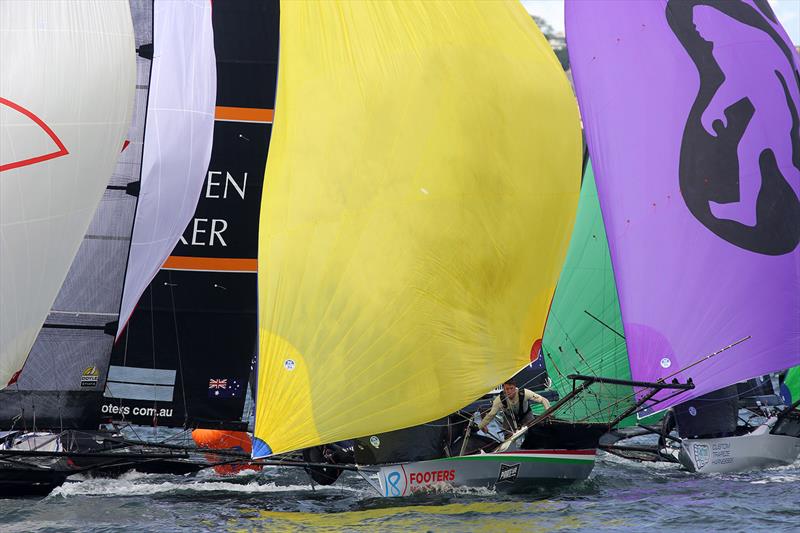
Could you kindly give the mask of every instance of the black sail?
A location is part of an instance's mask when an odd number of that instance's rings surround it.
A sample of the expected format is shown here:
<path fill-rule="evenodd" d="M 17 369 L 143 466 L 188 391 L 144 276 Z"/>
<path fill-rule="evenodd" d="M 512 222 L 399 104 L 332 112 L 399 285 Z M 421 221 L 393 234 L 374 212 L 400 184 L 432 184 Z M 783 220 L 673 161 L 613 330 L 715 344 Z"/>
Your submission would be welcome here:
<path fill-rule="evenodd" d="M 243 429 L 242 414 L 257 336 L 256 309 L 256 261 L 260 198 L 270 136 L 275 94 L 278 52 L 278 2 L 216 0 L 213 5 L 213 23 L 217 71 L 217 109 L 211 161 L 195 215 L 165 265 L 145 291 L 113 350 L 106 393 L 99 411 L 105 416 L 141 425 Z"/>

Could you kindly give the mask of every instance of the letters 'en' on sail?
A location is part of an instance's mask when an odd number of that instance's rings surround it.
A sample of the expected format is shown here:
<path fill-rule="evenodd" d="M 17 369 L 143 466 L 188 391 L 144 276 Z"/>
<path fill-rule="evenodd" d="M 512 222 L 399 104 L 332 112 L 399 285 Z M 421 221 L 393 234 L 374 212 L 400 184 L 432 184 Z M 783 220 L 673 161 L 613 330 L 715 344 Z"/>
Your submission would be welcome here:
<path fill-rule="evenodd" d="M 4 385 L 20 370 L 64 280 L 111 175 L 130 123 L 136 76 L 133 30 L 128 2 L 115 1 L 7 2 L 0 3 L 0 154 L 0 385 Z"/>
<path fill-rule="evenodd" d="M 259 259 L 259 371 L 254 457 L 426 423 L 465 406 L 528 363 L 532 342 L 542 335 L 546 313 L 564 256 L 579 194 L 581 154 L 577 109 L 564 73 L 547 43 L 518 2 L 290 2 L 282 5 L 278 95 L 261 212 Z"/>
<path fill-rule="evenodd" d="M 566 9 L 568 48 L 598 189 L 618 291 L 633 380 L 693 379 L 697 388 L 658 405 L 662 408 L 755 376 L 800 364 L 800 249 L 800 138 L 800 64 L 797 53 L 766 1 L 667 1 L 649 2 L 567 2 Z M 747 337 L 744 342 L 682 372 L 707 355 Z"/>

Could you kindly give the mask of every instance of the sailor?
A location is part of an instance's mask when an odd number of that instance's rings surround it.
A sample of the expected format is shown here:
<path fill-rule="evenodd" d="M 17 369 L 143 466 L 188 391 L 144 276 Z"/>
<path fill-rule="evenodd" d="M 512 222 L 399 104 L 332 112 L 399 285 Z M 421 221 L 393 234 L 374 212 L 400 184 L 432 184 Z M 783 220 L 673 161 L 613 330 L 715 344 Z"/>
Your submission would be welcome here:
<path fill-rule="evenodd" d="M 502 408 L 505 414 L 506 422 L 508 427 L 504 428 L 509 435 L 534 419 L 529 402 L 535 402 L 541 404 L 545 410 L 550 409 L 550 403 L 546 398 L 530 390 L 517 388 L 516 381 L 512 378 L 503 383 L 503 392 L 494 399 L 491 409 L 482 420 L 478 426 L 478 430 L 484 430 Z"/>

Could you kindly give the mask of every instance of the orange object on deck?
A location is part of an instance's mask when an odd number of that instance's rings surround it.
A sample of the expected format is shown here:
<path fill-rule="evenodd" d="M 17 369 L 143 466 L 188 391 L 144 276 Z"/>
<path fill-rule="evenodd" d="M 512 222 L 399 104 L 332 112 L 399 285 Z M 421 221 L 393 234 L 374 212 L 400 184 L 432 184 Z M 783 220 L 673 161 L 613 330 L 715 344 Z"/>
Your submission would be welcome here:
<path fill-rule="evenodd" d="M 214 450 L 227 450 L 238 451 L 249 453 L 252 451 L 252 442 L 251 437 L 247 432 L 205 429 L 196 429 L 192 431 L 192 438 L 198 447 Z M 257 465 L 247 462 L 214 466 L 214 470 L 221 475 L 228 475 L 237 473 L 244 470 L 261 470 L 261 465 Z M 207 458 L 212 462 L 219 461 L 220 457 L 208 454 Z"/>

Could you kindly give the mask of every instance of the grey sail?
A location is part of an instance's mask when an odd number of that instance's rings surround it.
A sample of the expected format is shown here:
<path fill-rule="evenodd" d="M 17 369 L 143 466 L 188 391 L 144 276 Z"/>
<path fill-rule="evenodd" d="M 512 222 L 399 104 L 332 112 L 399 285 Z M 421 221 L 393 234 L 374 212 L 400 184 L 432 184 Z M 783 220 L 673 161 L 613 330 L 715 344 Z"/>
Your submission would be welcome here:
<path fill-rule="evenodd" d="M 16 378 L 0 392 L 0 428 L 96 428 L 101 419 L 99 409 L 116 332 L 124 279 L 138 194 L 152 54 L 153 28 L 153 0 L 130 0 L 137 51 L 137 82 L 131 127 L 108 185 L 57 297 L 22 369 Z"/>

